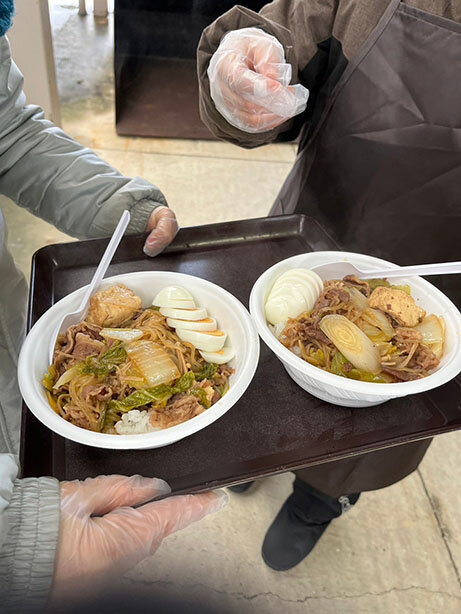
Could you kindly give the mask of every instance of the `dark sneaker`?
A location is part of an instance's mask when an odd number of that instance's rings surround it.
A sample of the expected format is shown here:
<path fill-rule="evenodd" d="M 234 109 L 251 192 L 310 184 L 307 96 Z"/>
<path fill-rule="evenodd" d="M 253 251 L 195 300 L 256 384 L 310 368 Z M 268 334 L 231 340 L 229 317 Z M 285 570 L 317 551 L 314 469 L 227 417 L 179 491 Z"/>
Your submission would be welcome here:
<path fill-rule="evenodd" d="M 240 494 L 247 492 L 251 487 L 254 483 L 254 481 L 249 481 L 251 482 L 248 482 L 229 487 L 229 491 Z"/>
<path fill-rule="evenodd" d="M 333 499 L 313 489 L 299 480 L 295 480 L 293 494 L 286 500 L 274 521 L 266 533 L 262 548 L 262 558 L 269 567 L 277 571 L 285 571 L 294 567 L 310 554 L 332 520 L 340 515 L 354 505 L 359 498 L 359 494 Z"/>

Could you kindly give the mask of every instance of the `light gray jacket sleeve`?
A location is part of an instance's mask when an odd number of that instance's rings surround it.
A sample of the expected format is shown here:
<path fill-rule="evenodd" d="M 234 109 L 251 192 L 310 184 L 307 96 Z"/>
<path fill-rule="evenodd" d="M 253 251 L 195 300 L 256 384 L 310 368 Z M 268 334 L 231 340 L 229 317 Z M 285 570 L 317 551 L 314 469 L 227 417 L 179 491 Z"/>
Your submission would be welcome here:
<path fill-rule="evenodd" d="M 146 180 L 126 177 L 104 162 L 90 150 L 80 145 L 49 121 L 45 120 L 42 110 L 38 106 L 27 105 L 22 89 L 23 77 L 11 58 L 9 44 L 5 36 L 0 41 L 0 191 L 21 206 L 65 232 L 79 238 L 90 238 L 111 235 L 124 209 L 130 210 L 131 220 L 128 233 L 144 232 L 151 211 L 157 206 L 167 204 L 161 192 Z"/>
<path fill-rule="evenodd" d="M 6 454 L 0 454 L 0 589 L 1 611 L 5 613 L 32 612 L 41 612 L 46 604 L 53 577 L 55 555 L 59 529 L 60 500 L 59 483 L 51 478 L 29 479 L 17 480 L 18 467 L 15 456 Z"/>

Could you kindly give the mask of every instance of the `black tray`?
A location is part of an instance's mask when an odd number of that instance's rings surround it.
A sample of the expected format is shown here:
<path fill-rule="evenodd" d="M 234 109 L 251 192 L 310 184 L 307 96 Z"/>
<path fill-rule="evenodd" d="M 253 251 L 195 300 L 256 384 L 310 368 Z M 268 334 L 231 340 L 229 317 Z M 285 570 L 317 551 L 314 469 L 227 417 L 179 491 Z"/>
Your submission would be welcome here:
<path fill-rule="evenodd" d="M 350 456 L 424 438 L 461 428 L 461 378 L 430 392 L 397 400 L 373 408 L 353 409 L 329 405 L 309 395 L 292 381 L 276 358 L 262 342 L 260 364 L 252 383 L 241 400 L 218 421 L 201 431 L 173 445 L 153 450 L 115 451 L 87 447 L 62 438 L 46 428 L 24 406 L 21 455 L 23 476 L 51 475 L 61 479 L 74 479 L 114 473 L 163 477 L 170 483 L 174 492 L 195 492 Z M 235 222 L 182 229 L 173 244 L 165 253 L 152 260 L 142 254 L 143 236 L 130 236 L 123 239 L 107 276 L 141 270 L 171 270 L 196 275 L 216 283 L 230 291 L 247 306 L 251 287 L 258 276 L 272 264 L 298 253 L 337 248 L 332 240 L 315 221 L 308 217 L 293 215 Z M 33 257 L 28 324 L 29 328 L 55 302 L 88 282 L 107 244 L 106 239 L 45 246 Z"/>

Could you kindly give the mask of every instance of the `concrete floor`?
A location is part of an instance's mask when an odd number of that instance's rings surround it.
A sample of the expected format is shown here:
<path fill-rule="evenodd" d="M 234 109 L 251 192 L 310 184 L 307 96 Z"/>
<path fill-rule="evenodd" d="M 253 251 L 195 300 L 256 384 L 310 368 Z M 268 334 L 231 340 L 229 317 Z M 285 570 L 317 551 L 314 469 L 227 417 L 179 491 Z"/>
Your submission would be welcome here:
<path fill-rule="evenodd" d="M 146 591 L 153 600 L 163 593 L 183 594 L 192 604 L 206 604 L 219 613 L 261 614 L 311 612 L 319 614 L 457 613 L 461 611 L 461 481 L 459 469 L 461 433 L 437 437 L 417 472 L 390 488 L 365 494 L 357 507 L 333 523 L 310 557 L 291 572 L 277 573 L 265 567 L 259 555 L 265 531 L 289 492 L 293 475 L 287 474 L 264 480 L 246 495 L 231 495 L 229 506 L 222 512 L 166 540 L 156 555 L 128 573 L 123 582 L 128 588 Z M 106 24 L 95 24 L 91 16 L 80 20 L 75 14 L 75 2 L 60 3 L 54 0 L 52 8 L 56 59 L 65 130 L 126 174 L 143 176 L 161 187 L 183 226 L 265 215 L 294 159 L 294 146 L 273 146 L 250 152 L 223 143 L 121 138 L 115 134 L 111 72 L 111 17 Z M 31 254 L 42 245 L 70 239 L 2 197 L 0 203 L 10 230 L 10 247 L 20 267 L 28 274 Z M 77 61 L 77 55 L 94 44 L 98 46 L 99 60 Z"/>

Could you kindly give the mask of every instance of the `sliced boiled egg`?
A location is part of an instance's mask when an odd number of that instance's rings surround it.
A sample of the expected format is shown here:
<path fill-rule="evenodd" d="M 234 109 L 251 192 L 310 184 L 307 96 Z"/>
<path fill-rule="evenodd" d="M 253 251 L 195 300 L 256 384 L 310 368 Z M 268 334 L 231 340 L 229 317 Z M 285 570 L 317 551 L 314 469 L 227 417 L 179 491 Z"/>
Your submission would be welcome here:
<path fill-rule="evenodd" d="M 282 274 L 274 283 L 265 303 L 265 309 L 266 317 L 269 323 L 275 325 L 286 322 L 287 318 L 295 318 L 305 311 L 309 311 L 313 309 L 315 303 L 323 289 L 323 283 L 320 277 L 315 273 L 306 269 L 293 269 Z"/>
<path fill-rule="evenodd" d="M 177 329 L 176 332 L 179 338 L 183 341 L 193 344 L 198 350 L 202 350 L 210 352 L 215 352 L 222 349 L 227 338 L 227 335 L 224 331 L 218 330 L 206 332 L 202 331 L 183 329 Z"/>
<path fill-rule="evenodd" d="M 189 308 L 185 309 L 161 307 L 160 312 L 164 317 L 185 320 L 195 321 L 200 320 L 207 318 L 207 310 L 204 308 Z"/>
<path fill-rule="evenodd" d="M 228 362 L 235 357 L 235 351 L 230 347 L 227 346 L 218 351 L 214 352 L 199 351 L 201 355 L 206 362 L 220 365 Z"/>
<path fill-rule="evenodd" d="M 167 323 L 171 328 L 180 329 L 184 329 L 200 331 L 213 331 L 217 329 L 217 323 L 215 319 L 210 317 L 208 317 L 201 320 L 191 321 L 193 320 L 186 320 L 174 318 L 167 318 Z"/>
<path fill-rule="evenodd" d="M 179 286 L 167 286 L 160 291 L 155 297 L 152 304 L 155 306 L 166 308 L 175 308 L 192 309 L 196 307 L 194 299 L 190 292 L 184 288 Z"/>
<path fill-rule="evenodd" d="M 302 294 L 291 289 L 289 289 L 282 295 L 274 297 L 269 296 L 265 306 L 265 310 L 266 318 L 271 324 L 275 325 L 281 323 L 286 322 L 288 318 L 294 318 L 307 310 L 307 304 Z"/>
<path fill-rule="evenodd" d="M 273 287 L 270 294 L 271 298 L 284 295 L 289 292 L 294 288 L 301 293 L 304 297 L 308 309 L 309 311 L 309 306 L 314 304 L 316 299 L 316 292 L 314 288 L 303 283 L 295 282 L 290 282 L 289 280 L 277 285 Z"/>
<path fill-rule="evenodd" d="M 272 288 L 274 290 L 282 285 L 291 284 L 302 286 L 309 289 L 316 298 L 323 290 L 323 283 L 320 278 L 314 273 L 318 279 L 314 278 L 310 276 L 306 276 L 303 272 L 299 273 L 293 272 L 287 272 L 277 279 Z"/>
<path fill-rule="evenodd" d="M 323 282 L 319 275 L 313 271 L 305 269 L 294 269 L 287 271 L 279 277 L 276 283 L 280 281 L 291 279 L 298 280 L 303 280 L 317 288 L 317 289 L 320 294 L 323 290 Z"/>

